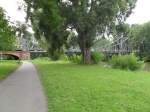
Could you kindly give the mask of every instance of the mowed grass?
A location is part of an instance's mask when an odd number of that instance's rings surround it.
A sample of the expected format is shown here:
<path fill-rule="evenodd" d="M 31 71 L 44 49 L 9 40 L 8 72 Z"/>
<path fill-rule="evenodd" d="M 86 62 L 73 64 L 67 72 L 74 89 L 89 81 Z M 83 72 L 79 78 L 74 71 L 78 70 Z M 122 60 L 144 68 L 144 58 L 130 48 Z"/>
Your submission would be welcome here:
<path fill-rule="evenodd" d="M 150 72 L 136 71 L 137 72 L 125 71 L 119 70 L 106 68 L 96 65 L 92 65 L 88 66 L 72 64 L 68 63 L 56 62 L 58 63 L 45 61 L 39 62 L 41 61 L 36 61 L 35 63 L 37 67 L 40 74 L 40 77 L 44 87 L 45 93 L 47 95 L 48 105 L 48 111 L 51 112 L 150 112 Z"/>
<path fill-rule="evenodd" d="M 5 78 L 9 75 L 9 73 L 13 72 L 19 65 L 16 61 L 0 61 L 0 80 L 4 79 Z"/>

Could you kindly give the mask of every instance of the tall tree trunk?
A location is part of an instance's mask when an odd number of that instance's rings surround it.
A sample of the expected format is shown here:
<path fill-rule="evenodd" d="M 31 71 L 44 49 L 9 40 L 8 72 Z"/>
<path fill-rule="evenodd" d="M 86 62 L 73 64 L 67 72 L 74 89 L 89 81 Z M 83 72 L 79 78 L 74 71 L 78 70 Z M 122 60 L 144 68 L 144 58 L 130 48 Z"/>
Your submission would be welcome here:
<path fill-rule="evenodd" d="M 83 56 L 83 63 L 86 64 L 91 64 L 91 53 L 90 48 L 84 48 L 82 52 Z"/>
<path fill-rule="evenodd" d="M 86 42 L 84 37 L 83 37 L 79 39 L 79 45 L 81 50 L 82 56 L 82 60 L 83 64 L 91 64 L 91 52 L 90 48 L 86 46 Z"/>

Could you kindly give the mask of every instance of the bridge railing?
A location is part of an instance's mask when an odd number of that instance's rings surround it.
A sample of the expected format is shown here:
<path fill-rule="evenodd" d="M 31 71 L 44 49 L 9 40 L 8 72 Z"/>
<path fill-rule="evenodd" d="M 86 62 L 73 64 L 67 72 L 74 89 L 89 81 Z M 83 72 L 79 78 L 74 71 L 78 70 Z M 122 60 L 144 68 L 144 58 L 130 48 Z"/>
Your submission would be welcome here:
<path fill-rule="evenodd" d="M 16 57 L 18 57 L 18 59 L 26 60 L 30 59 L 30 52 L 24 51 L 0 51 L 0 57 L 2 60 L 3 56 L 4 55 L 8 55 Z"/>

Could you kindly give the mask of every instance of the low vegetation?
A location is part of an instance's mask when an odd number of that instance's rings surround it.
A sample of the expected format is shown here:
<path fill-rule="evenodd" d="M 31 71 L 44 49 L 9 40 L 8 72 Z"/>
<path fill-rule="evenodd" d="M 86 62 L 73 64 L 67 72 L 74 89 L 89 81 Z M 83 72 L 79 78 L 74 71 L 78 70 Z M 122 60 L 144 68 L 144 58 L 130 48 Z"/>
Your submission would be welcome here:
<path fill-rule="evenodd" d="M 138 61 L 138 58 L 133 54 L 129 54 L 131 55 L 125 55 L 113 56 L 111 60 L 110 59 L 110 63 L 114 69 L 115 68 L 116 68 L 128 70 L 136 70 L 140 68 L 142 64 L 142 62 Z"/>
<path fill-rule="evenodd" d="M 13 72 L 18 66 L 19 65 L 18 62 L 14 61 L 0 61 L 0 80 L 4 79 L 5 78 L 9 75 L 9 73 Z"/>
<path fill-rule="evenodd" d="M 48 102 L 48 111 L 51 112 L 148 112 L 150 109 L 150 87 L 149 89 L 150 81 L 150 73 L 142 71 L 124 71 L 117 69 L 105 68 L 101 66 L 97 65 L 86 65 L 70 64 L 72 63 L 58 61 L 56 62 L 36 60 L 34 62 L 38 69 L 42 83 L 43 83 L 44 89 L 47 96 Z"/>
<path fill-rule="evenodd" d="M 82 64 L 81 63 L 83 64 L 82 59 L 82 55 L 78 54 L 74 54 L 76 53 L 72 54 L 69 55 L 67 54 L 68 55 L 64 54 L 60 56 L 60 60 L 67 61 L 78 64 Z M 97 64 L 104 59 L 104 55 L 102 53 L 98 52 L 92 52 L 91 57 L 91 62 L 92 60 L 91 64 Z"/>
<path fill-rule="evenodd" d="M 104 59 L 104 55 L 102 53 L 98 52 L 92 52 L 91 57 L 92 62 L 95 64 L 97 64 Z"/>
<path fill-rule="evenodd" d="M 80 64 L 82 60 L 82 56 L 80 55 L 73 54 L 72 56 L 67 56 L 68 60 L 69 61 L 73 63 L 75 63 Z"/>

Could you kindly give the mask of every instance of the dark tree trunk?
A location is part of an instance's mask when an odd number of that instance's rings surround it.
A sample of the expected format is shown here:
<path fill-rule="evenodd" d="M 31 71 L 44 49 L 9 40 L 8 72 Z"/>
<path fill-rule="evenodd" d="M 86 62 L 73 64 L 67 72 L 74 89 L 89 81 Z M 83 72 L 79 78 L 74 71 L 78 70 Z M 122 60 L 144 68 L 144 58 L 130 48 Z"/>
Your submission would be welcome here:
<path fill-rule="evenodd" d="M 84 37 L 80 37 L 82 38 L 79 38 L 79 45 L 81 50 L 82 56 L 82 60 L 83 64 L 91 64 L 91 52 L 90 47 L 88 47 Z"/>
<path fill-rule="evenodd" d="M 84 48 L 82 52 L 83 56 L 83 63 L 86 64 L 91 64 L 91 53 L 90 48 Z"/>

